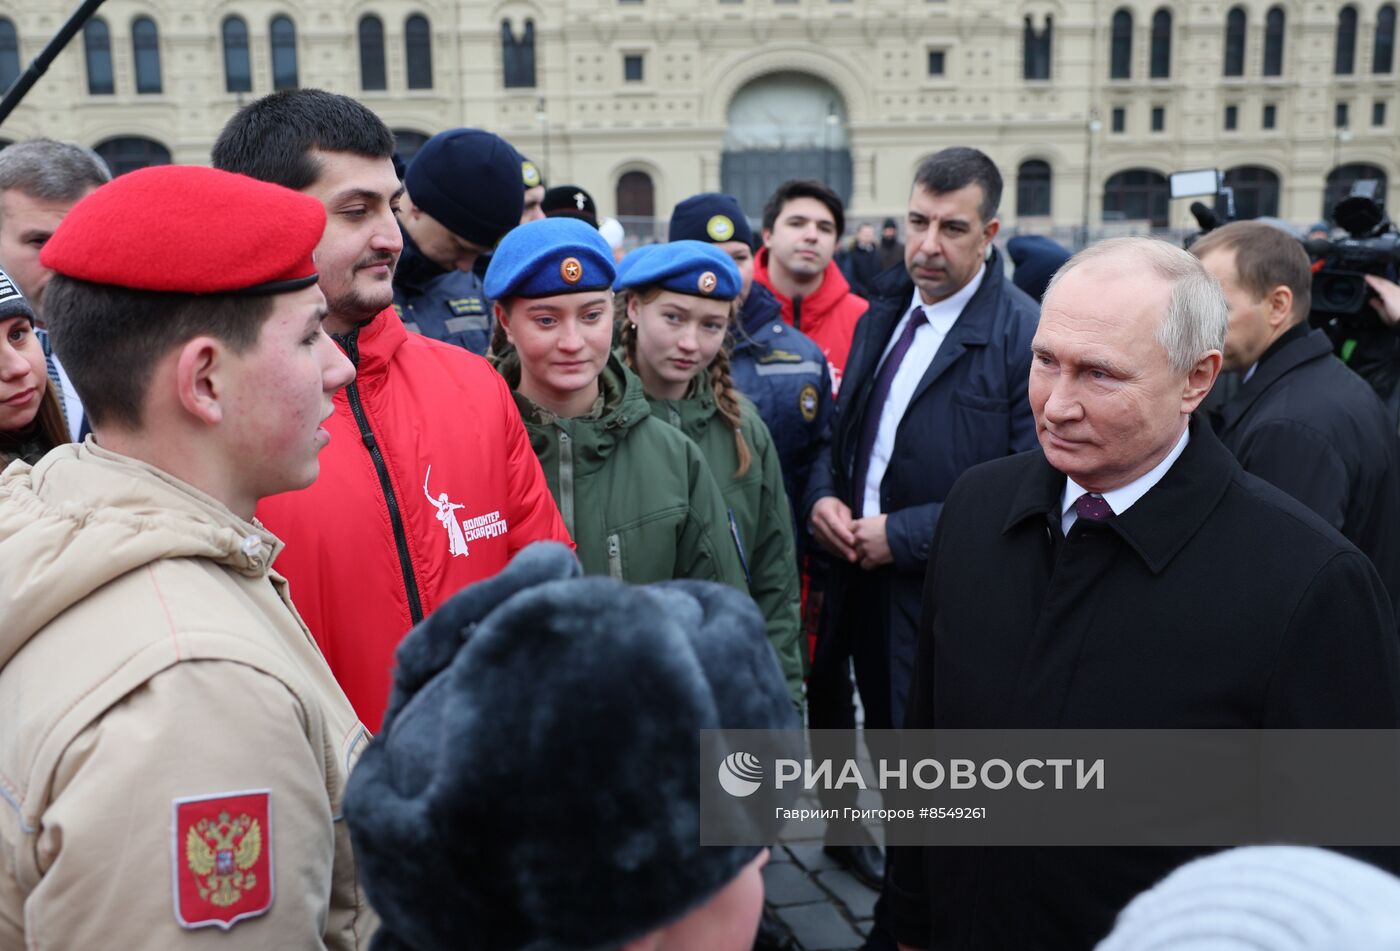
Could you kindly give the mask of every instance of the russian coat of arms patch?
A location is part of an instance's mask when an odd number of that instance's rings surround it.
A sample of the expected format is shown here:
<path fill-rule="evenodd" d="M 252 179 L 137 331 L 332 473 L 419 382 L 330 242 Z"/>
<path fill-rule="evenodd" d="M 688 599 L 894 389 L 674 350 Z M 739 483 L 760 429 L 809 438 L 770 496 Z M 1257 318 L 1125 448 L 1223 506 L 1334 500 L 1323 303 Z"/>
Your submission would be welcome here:
<path fill-rule="evenodd" d="M 270 909 L 274 895 L 270 790 L 257 790 L 178 799 L 173 802 L 172 871 L 176 921 L 187 929 L 215 926 L 227 930 L 241 920 L 262 915 Z"/>

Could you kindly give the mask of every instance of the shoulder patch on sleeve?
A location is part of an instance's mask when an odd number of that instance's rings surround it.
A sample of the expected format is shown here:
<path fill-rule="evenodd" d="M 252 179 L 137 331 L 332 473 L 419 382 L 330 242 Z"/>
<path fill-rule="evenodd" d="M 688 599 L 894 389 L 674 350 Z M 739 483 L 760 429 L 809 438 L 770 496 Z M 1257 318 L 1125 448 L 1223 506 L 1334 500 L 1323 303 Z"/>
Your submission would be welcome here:
<path fill-rule="evenodd" d="M 240 921 L 265 914 L 271 907 L 274 895 L 270 790 L 254 790 L 181 798 L 173 801 L 171 854 L 174 913 L 179 926 L 188 929 L 216 926 L 226 931 Z"/>

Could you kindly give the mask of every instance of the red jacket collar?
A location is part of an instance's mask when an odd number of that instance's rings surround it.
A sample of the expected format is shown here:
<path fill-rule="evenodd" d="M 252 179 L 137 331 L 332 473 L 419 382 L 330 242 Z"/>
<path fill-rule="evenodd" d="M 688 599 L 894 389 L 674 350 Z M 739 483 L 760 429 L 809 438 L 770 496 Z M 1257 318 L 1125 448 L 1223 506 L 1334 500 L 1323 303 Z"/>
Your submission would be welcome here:
<path fill-rule="evenodd" d="M 408 332 L 394 308 L 390 306 L 379 313 L 367 323 L 358 328 L 354 340 L 358 358 L 356 364 L 356 382 L 361 383 L 383 377 L 387 372 L 397 350 L 407 340 Z"/>
<path fill-rule="evenodd" d="M 811 321 L 818 321 L 841 306 L 852 293 L 849 283 L 834 261 L 828 263 L 821 282 L 816 291 L 803 299 L 802 308 L 804 327 Z M 755 279 L 765 285 L 781 304 L 783 320 L 791 325 L 793 316 L 792 300 L 775 289 L 771 281 L 769 271 L 769 248 L 760 249 L 755 260 Z"/>

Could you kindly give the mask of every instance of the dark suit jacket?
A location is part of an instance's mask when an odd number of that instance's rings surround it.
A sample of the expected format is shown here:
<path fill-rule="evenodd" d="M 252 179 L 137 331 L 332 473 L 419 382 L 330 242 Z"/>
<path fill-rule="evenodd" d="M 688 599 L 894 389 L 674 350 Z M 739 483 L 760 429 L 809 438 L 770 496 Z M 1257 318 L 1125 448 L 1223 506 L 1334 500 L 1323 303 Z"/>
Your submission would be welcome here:
<path fill-rule="evenodd" d="M 931 540 L 946 495 L 966 468 L 1037 445 L 1027 391 L 1032 342 L 1040 307 L 1005 277 L 1001 255 L 993 251 L 981 286 L 968 302 L 923 375 L 898 427 L 893 454 L 881 484 L 881 503 L 895 565 L 873 572 L 878 604 L 861 607 L 864 635 L 879 624 L 888 632 L 894 723 L 900 722 L 912 663 L 920 593 Z M 882 275 L 879 295 L 858 324 L 835 411 L 831 439 L 819 453 L 809 483 L 804 512 L 821 497 L 835 495 L 855 509 L 854 460 L 866 414 L 880 409 L 868 405 L 880 359 L 912 297 L 915 285 L 903 269 Z M 840 565 L 827 590 L 824 625 L 841 623 L 844 590 L 860 567 Z"/>
<path fill-rule="evenodd" d="M 1038 450 L 973 468 L 957 483 L 944 506 L 924 595 L 917 666 L 907 725 L 912 728 L 1395 728 L 1400 725 L 1400 645 L 1387 596 L 1370 562 L 1337 532 L 1293 498 L 1243 470 L 1200 417 L 1183 454 L 1155 487 L 1125 512 L 1102 523 L 1077 522 L 1066 539 L 1059 530 L 1063 478 Z M 1108 932 L 1120 907 L 1188 856 L 1185 850 L 1144 849 L 892 849 L 888 921 L 903 942 L 936 949 L 1088 949 Z"/>
<path fill-rule="evenodd" d="M 1220 411 L 1218 435 L 1246 470 L 1279 487 L 1319 514 L 1372 560 L 1394 604 L 1400 604 L 1400 444 L 1383 405 L 1370 386 L 1333 355 L 1331 343 L 1323 331 L 1300 328 L 1274 352 L 1267 353 L 1253 375 Z"/>

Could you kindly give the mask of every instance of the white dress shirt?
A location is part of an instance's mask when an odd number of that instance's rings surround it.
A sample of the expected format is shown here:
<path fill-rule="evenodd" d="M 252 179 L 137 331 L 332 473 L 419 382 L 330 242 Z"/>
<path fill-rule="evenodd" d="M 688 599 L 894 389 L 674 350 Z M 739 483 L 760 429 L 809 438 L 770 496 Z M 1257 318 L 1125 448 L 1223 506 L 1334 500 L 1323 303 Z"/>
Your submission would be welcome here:
<path fill-rule="evenodd" d="M 82 404 L 76 390 L 57 356 L 53 354 L 52 358 L 62 386 L 62 398 L 63 408 L 70 432 L 70 436 L 75 442 L 79 441 L 84 412 Z"/>
<path fill-rule="evenodd" d="M 1122 487 L 1101 494 L 1115 515 L 1125 512 L 1159 482 L 1183 452 L 1189 440 L 1188 426 L 1174 447 L 1153 469 Z M 1066 536 L 1078 517 L 1074 507 L 1077 500 L 1088 491 L 1067 477 L 1062 496 L 1062 530 Z"/>
<path fill-rule="evenodd" d="M 915 308 L 922 307 L 927 319 L 916 330 L 911 344 L 894 376 L 885 404 L 880 409 L 879 423 L 868 466 L 864 494 L 863 517 L 881 514 L 880 487 L 893 451 L 897 431 L 919 382 L 934 358 L 947 334 L 955 324 L 965 306 L 981 285 L 986 271 L 985 262 L 970 282 L 954 294 L 932 305 L 924 305 L 918 287 L 914 290 L 911 302 L 904 315 L 895 327 L 882 355 L 879 367 L 883 364 L 904 330 Z"/>

